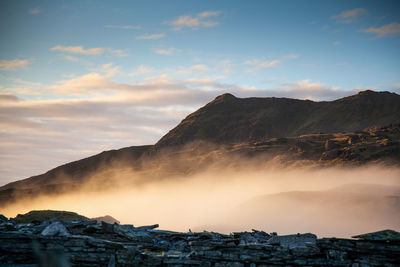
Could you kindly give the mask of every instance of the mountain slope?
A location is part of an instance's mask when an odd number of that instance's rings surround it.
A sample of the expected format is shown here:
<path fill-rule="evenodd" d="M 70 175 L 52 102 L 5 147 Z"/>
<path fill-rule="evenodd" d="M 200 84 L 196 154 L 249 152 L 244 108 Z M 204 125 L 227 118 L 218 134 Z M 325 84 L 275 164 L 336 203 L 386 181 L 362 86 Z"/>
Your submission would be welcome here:
<path fill-rule="evenodd" d="M 262 140 L 266 138 L 295 136 L 305 134 L 320 133 L 351 132 L 374 126 L 382 126 L 400 122 L 400 96 L 394 93 L 384 92 L 363 91 L 356 95 L 329 102 L 317 102 L 284 98 L 237 98 L 230 94 L 221 95 L 207 105 L 186 117 L 181 123 L 162 138 L 156 145 L 160 147 L 174 145 L 180 145 L 200 140 L 208 141 L 216 143 L 237 143 Z"/>
<path fill-rule="evenodd" d="M 138 160 L 142 154 L 149 150 L 150 146 L 133 146 L 131 147 L 124 148 L 116 150 L 105 151 L 99 154 L 83 159 L 65 164 L 57 167 L 43 174 L 35 176 L 25 179 L 10 183 L 4 186 L 0 187 L 0 190 L 5 190 L 13 188 L 23 189 L 37 186 L 62 184 L 69 183 L 79 183 L 96 171 L 100 171 L 104 168 L 109 168 L 110 166 L 123 165 L 130 165 L 133 167 L 139 163 Z"/>
<path fill-rule="evenodd" d="M 121 170 L 125 169 L 129 173 L 144 179 L 140 182 L 178 175 L 186 175 L 213 166 L 219 168 L 228 164 L 239 165 L 239 161 L 232 160 L 235 156 L 246 157 L 263 157 L 265 161 L 278 157 L 283 165 L 289 165 L 296 162 L 305 161 L 315 165 L 326 166 L 337 164 L 360 164 L 377 161 L 398 164 L 400 160 L 400 96 L 394 93 L 365 91 L 356 95 L 329 102 L 318 102 L 281 98 L 237 98 L 229 94 L 222 95 L 190 115 L 161 139 L 156 145 L 129 147 L 117 150 L 106 151 L 94 156 L 57 167 L 43 174 L 14 182 L 0 187 L 0 206 L 22 197 L 34 197 L 44 194 L 60 194 L 64 192 L 78 190 L 88 181 L 93 180 L 98 187 L 108 188 L 117 179 L 121 180 Z M 358 131 L 367 127 L 394 124 L 390 126 L 372 128 L 365 131 Z M 199 140 L 191 146 L 180 147 L 175 145 L 187 144 Z"/>

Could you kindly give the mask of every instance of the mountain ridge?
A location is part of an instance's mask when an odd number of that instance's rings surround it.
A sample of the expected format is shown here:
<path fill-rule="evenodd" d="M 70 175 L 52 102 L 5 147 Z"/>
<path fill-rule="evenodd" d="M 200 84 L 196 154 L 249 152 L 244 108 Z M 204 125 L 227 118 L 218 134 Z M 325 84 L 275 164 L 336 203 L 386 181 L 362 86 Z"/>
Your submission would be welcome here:
<path fill-rule="evenodd" d="M 231 94 L 222 94 L 203 107 L 189 115 L 179 124 L 160 139 L 155 145 L 159 147 L 174 145 L 179 145 L 198 140 L 202 140 L 219 143 L 237 143 L 249 141 L 258 141 L 266 138 L 296 136 L 303 134 L 345 132 L 352 132 L 374 126 L 383 126 L 400 122 L 400 95 L 388 92 L 376 92 L 369 90 L 351 96 L 332 101 L 314 102 L 316 101 L 274 97 L 264 98 L 237 98 Z M 380 114 L 375 114 L 378 109 Z"/>
<path fill-rule="evenodd" d="M 190 114 L 154 145 L 128 147 L 116 150 L 105 151 L 96 155 L 59 166 L 43 174 L 10 183 L 0 187 L 0 202 L 4 203 L 19 195 L 35 196 L 41 193 L 59 193 L 65 190 L 76 190 L 95 173 L 121 166 L 134 170 L 143 171 L 156 170 L 166 177 L 171 173 L 188 173 L 197 168 L 201 169 L 214 161 L 213 154 L 229 157 L 233 154 L 259 155 L 261 153 L 270 159 L 278 155 L 288 155 L 284 158 L 289 162 L 295 160 L 308 160 L 323 165 L 349 163 L 347 164 L 359 164 L 380 160 L 397 163 L 400 158 L 400 95 L 387 92 L 364 91 L 355 95 L 332 101 L 319 102 L 286 98 L 238 98 L 230 94 L 220 95 L 203 107 Z M 176 158 L 183 158 L 183 166 L 177 166 Z M 387 127 L 374 127 L 383 125 L 395 125 Z M 368 126 L 372 129 L 361 131 Z M 151 173 L 153 178 L 158 176 Z"/>

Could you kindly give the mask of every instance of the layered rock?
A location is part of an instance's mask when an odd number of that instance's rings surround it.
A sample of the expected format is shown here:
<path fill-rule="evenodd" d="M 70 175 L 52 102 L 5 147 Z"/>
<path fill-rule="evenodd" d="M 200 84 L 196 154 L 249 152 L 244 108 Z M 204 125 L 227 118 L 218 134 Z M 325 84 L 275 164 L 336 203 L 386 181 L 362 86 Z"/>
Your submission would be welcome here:
<path fill-rule="evenodd" d="M 375 235 L 360 236 L 361 240 L 328 238 L 317 239 L 312 233 L 280 236 L 275 233 L 270 234 L 260 231 L 233 233 L 228 235 L 211 232 L 192 232 L 182 233 L 155 229 L 158 225 L 138 227 L 93 221 L 49 221 L 24 224 L 12 220 L 0 222 L 0 264 L 5 266 L 16 264 L 27 266 L 85 266 L 266 266 L 276 265 L 287 266 L 397 266 L 400 255 L 400 233 L 393 231 L 385 231 Z"/>

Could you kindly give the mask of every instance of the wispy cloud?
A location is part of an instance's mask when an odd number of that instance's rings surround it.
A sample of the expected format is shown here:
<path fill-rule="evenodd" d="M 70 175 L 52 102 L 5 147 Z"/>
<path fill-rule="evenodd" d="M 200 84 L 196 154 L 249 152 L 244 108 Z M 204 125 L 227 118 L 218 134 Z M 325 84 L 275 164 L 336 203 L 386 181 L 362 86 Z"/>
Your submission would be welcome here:
<path fill-rule="evenodd" d="M 116 54 L 122 56 L 126 53 L 122 50 L 116 50 L 109 48 L 90 48 L 86 49 L 81 46 L 66 46 L 58 45 L 56 46 L 51 48 L 52 51 L 58 51 L 66 53 L 76 54 L 87 55 L 98 55 L 106 53 L 111 53 Z"/>
<path fill-rule="evenodd" d="M 332 43 L 334 46 L 340 46 L 342 43 L 340 41 L 336 41 Z"/>
<path fill-rule="evenodd" d="M 219 11 L 207 11 L 199 13 L 195 16 L 185 15 L 181 16 L 177 19 L 173 21 L 169 22 L 164 22 L 174 27 L 175 30 L 180 30 L 186 27 L 189 28 L 196 29 L 202 27 L 212 27 L 216 26 L 220 23 L 214 19 L 212 19 L 219 16 L 221 12 Z"/>
<path fill-rule="evenodd" d="M 362 32 L 375 34 L 379 37 L 393 36 L 396 35 L 400 34 L 400 23 L 395 23 L 397 22 L 389 24 L 388 24 L 378 28 L 372 27 L 362 30 Z"/>
<path fill-rule="evenodd" d="M 366 9 L 362 8 L 355 8 L 355 9 L 343 11 L 342 13 L 333 16 L 330 18 L 334 20 L 338 23 L 343 23 L 348 24 L 353 22 L 357 20 L 359 17 L 368 13 Z"/>
<path fill-rule="evenodd" d="M 202 12 L 198 14 L 198 17 L 212 17 L 219 16 L 221 12 L 219 11 L 204 11 L 206 12 Z"/>
<path fill-rule="evenodd" d="M 68 55 L 63 55 L 63 59 L 74 62 L 76 62 L 80 61 L 80 59 L 74 56 Z"/>
<path fill-rule="evenodd" d="M 145 75 L 151 74 L 155 72 L 156 71 L 151 68 L 143 65 L 140 65 L 136 70 L 129 74 L 129 76 L 133 76 L 131 77 Z"/>
<path fill-rule="evenodd" d="M 104 64 L 97 68 L 93 70 L 93 72 L 77 77 L 71 79 L 58 81 L 57 83 L 49 87 L 52 93 L 52 94 L 65 95 L 84 96 L 82 95 L 97 96 L 104 95 L 113 90 L 118 88 L 114 82 L 110 81 L 111 78 L 115 77 L 119 70 L 119 66 L 114 66 L 110 63 Z"/>
<path fill-rule="evenodd" d="M 289 54 L 284 56 L 283 56 L 280 58 L 284 60 L 287 59 L 296 59 L 300 57 L 300 55 L 298 54 Z"/>
<path fill-rule="evenodd" d="M 165 55 L 171 55 L 177 51 L 177 49 L 173 48 L 169 48 L 167 49 L 154 49 L 154 51 L 156 54 Z"/>
<path fill-rule="evenodd" d="M 35 8 L 33 8 L 28 11 L 29 13 L 30 14 L 35 15 L 41 13 L 41 10 L 37 7 Z"/>
<path fill-rule="evenodd" d="M 137 30 L 141 29 L 141 26 L 131 25 L 106 25 L 103 27 L 113 29 L 122 29 L 133 30 Z"/>
<path fill-rule="evenodd" d="M 30 64 L 30 61 L 28 60 L 24 60 L 16 59 L 14 60 L 0 60 L 0 69 L 3 70 L 15 70 L 22 67 L 25 67 Z"/>
<path fill-rule="evenodd" d="M 198 65 L 194 65 L 190 67 L 190 70 L 199 71 L 207 71 L 211 69 L 206 65 L 202 64 L 196 64 Z"/>
<path fill-rule="evenodd" d="M 165 34 L 164 33 L 160 33 L 158 34 L 146 34 L 139 36 L 136 37 L 136 39 L 143 40 L 151 40 L 160 39 L 165 37 Z"/>
<path fill-rule="evenodd" d="M 244 61 L 243 64 L 246 65 L 251 66 L 246 70 L 250 72 L 255 72 L 260 70 L 262 69 L 275 67 L 287 60 L 296 59 L 300 57 L 300 55 L 298 54 L 290 54 L 282 56 L 278 59 L 272 60 L 271 61 L 267 61 L 263 59 L 253 59 Z"/>
<path fill-rule="evenodd" d="M 248 60 L 243 63 L 243 64 L 248 65 L 251 67 L 247 70 L 250 71 L 257 71 L 261 69 L 274 67 L 280 63 L 280 61 L 278 60 L 267 61 L 258 59 L 251 59 L 253 60 Z"/>

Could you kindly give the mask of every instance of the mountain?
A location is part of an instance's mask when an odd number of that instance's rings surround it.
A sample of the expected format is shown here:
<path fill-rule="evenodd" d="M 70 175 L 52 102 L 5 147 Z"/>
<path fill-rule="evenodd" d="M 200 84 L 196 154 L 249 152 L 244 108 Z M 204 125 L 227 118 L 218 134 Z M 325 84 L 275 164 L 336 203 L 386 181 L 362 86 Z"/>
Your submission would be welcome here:
<path fill-rule="evenodd" d="M 156 146 L 161 147 L 173 145 L 180 145 L 195 141 L 202 140 L 217 143 L 237 143 L 255 141 L 276 137 L 296 136 L 305 134 L 322 133 L 351 132 L 374 126 L 382 126 L 400 122 L 400 95 L 387 92 L 376 92 L 368 90 L 355 95 L 332 101 L 320 102 L 283 98 L 237 98 L 230 94 L 221 95 L 211 102 L 185 118 L 181 123 L 160 139 Z"/>
<path fill-rule="evenodd" d="M 203 107 L 186 117 L 182 122 L 163 137 L 155 145 L 143 146 L 136 146 L 103 152 L 97 155 L 60 166 L 40 175 L 17 181 L 0 187 L 0 206 L 22 197 L 34 197 L 45 194 L 59 194 L 66 191 L 79 190 L 87 180 L 95 181 L 90 187 L 109 188 L 111 177 L 120 177 L 124 171 L 143 177 L 140 183 L 153 179 L 191 173 L 204 169 L 217 162 L 225 164 L 238 165 L 242 162 L 232 160 L 234 155 L 272 159 L 278 156 L 281 164 L 286 165 L 302 161 L 323 166 L 335 164 L 360 164 L 377 161 L 382 161 L 400 164 L 400 96 L 394 93 L 384 92 L 363 91 L 355 95 L 332 101 L 319 102 L 282 98 L 237 98 L 230 94 L 221 95 Z M 99 172 L 105 174 L 96 176 Z"/>
<path fill-rule="evenodd" d="M 138 167 L 138 160 L 144 152 L 148 150 L 152 146 L 133 146 L 131 147 L 124 148 L 116 150 L 105 151 L 99 154 L 83 159 L 65 164 L 55 168 L 43 174 L 35 176 L 25 179 L 10 183 L 4 186 L 0 187 L 0 190 L 5 190 L 28 189 L 37 186 L 48 186 L 50 191 L 55 189 L 51 185 L 69 184 L 82 182 L 94 172 L 98 172 L 111 166 L 124 166 L 129 165 L 133 167 Z"/>

